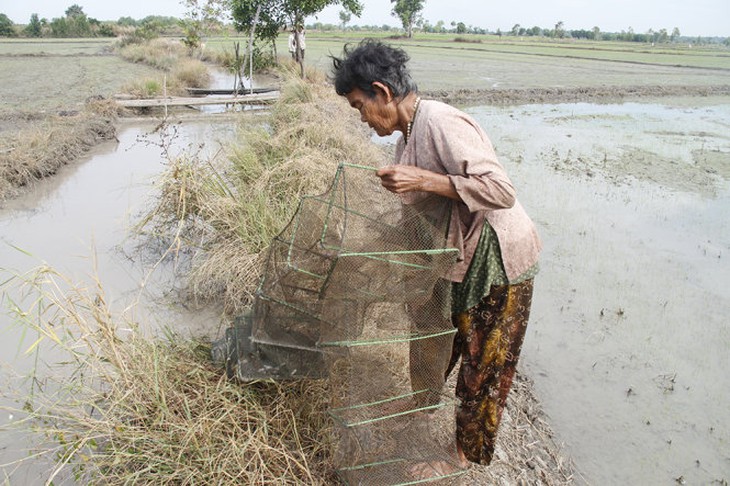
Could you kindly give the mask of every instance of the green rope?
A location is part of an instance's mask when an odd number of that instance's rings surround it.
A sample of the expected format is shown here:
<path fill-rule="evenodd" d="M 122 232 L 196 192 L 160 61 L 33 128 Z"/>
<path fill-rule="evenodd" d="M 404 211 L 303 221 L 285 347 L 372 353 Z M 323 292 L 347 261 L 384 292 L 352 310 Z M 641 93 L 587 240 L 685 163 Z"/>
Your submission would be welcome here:
<path fill-rule="evenodd" d="M 340 468 L 337 470 L 338 472 L 343 471 L 353 471 L 365 469 L 371 467 L 386 465 L 403 462 L 407 461 L 404 459 L 392 459 L 394 460 L 389 460 L 378 462 L 376 462 L 354 466 Z"/>
<path fill-rule="evenodd" d="M 424 411 L 434 410 L 442 408 L 447 405 L 444 402 L 439 404 L 426 406 L 395 413 L 374 418 L 351 423 L 348 423 L 344 420 L 340 420 L 346 427 L 350 428 L 374 423 L 393 418 L 407 415 L 412 414 L 419 412 Z"/>
<path fill-rule="evenodd" d="M 410 397 L 424 393 L 430 390 L 427 389 L 408 393 L 401 395 L 380 400 L 373 402 L 366 403 L 345 407 L 334 408 L 329 412 L 338 412 L 342 410 L 349 410 L 363 408 L 370 406 L 382 405 L 382 404 Z"/>
<path fill-rule="evenodd" d="M 409 342 L 457 333 L 457 329 L 450 329 L 450 330 L 424 335 L 415 335 L 411 334 L 406 336 L 396 336 L 390 339 L 376 340 L 369 340 L 355 341 L 351 340 L 319 343 L 319 347 L 350 347 L 376 345 L 400 343 L 401 342 Z"/>
<path fill-rule="evenodd" d="M 377 171 L 378 169 L 377 167 L 367 166 L 357 164 L 347 163 L 341 163 L 340 162 L 339 167 L 347 167 L 361 169 L 373 171 Z"/>

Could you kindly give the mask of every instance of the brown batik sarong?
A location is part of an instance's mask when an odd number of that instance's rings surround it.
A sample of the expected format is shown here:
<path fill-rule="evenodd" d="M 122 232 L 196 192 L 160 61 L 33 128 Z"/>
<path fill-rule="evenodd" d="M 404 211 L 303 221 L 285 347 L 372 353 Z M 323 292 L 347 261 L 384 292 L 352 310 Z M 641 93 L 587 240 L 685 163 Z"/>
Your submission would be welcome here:
<path fill-rule="evenodd" d="M 456 388 L 456 395 L 460 401 L 456 413 L 456 439 L 467 459 L 472 462 L 488 465 L 492 460 L 498 427 L 515 372 L 529 317 L 533 290 L 533 279 L 516 284 L 491 287 L 490 293 L 475 306 L 464 312 L 455 314 L 452 319 L 458 331 L 454 338 L 451 360 L 445 375 L 450 375 L 460 356 L 461 361 Z"/>

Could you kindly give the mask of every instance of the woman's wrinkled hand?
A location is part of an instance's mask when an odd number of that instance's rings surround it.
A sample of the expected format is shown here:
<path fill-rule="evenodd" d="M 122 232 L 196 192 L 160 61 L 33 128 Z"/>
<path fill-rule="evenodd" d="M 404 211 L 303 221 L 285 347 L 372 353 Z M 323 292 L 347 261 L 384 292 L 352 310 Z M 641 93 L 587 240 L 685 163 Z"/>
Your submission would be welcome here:
<path fill-rule="evenodd" d="M 393 165 L 380 168 L 376 173 L 379 178 L 380 176 L 382 186 L 394 193 L 403 193 L 417 191 L 423 191 L 430 172 L 414 166 L 398 165 Z"/>
<path fill-rule="evenodd" d="M 460 197 L 456 191 L 448 176 L 413 166 L 407 165 L 391 165 L 380 168 L 376 173 L 381 180 L 382 186 L 393 193 L 400 194 L 419 191 L 432 193 L 460 201 Z"/>

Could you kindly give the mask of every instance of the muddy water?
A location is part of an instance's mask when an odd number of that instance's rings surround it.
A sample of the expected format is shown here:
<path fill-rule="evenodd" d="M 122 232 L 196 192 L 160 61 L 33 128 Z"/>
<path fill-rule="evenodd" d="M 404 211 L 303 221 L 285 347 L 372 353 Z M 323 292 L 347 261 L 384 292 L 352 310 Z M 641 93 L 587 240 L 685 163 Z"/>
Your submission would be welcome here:
<path fill-rule="evenodd" d="M 130 234 L 130 228 L 154 198 L 153 182 L 164 167 L 159 132 L 149 134 L 156 125 L 145 123 L 120 127 L 117 142 L 104 143 L 78 162 L 62 169 L 58 175 L 39 183 L 26 196 L 8 203 L 0 212 L 0 283 L 12 274 L 27 272 L 43 263 L 48 264 L 77 284 L 91 284 L 94 274 L 100 279 L 111 309 L 143 324 L 153 333 L 167 326 L 184 335 L 189 333 L 214 335 L 219 331 L 220 318 L 216 309 L 188 309 L 171 304 L 167 294 L 178 287 L 172 266 L 161 265 L 152 273 L 148 263 L 141 265 L 136 241 Z M 35 363 L 34 356 L 23 353 L 37 337 L 15 324 L 6 310 L 7 298 L 0 313 L 1 396 L 2 405 L 12 407 L 18 404 L 4 396 L 9 388 L 23 386 L 13 375 L 28 373 Z M 186 122 L 178 127 L 169 149 L 173 156 L 183 151 L 194 153 L 203 145 L 200 156 L 210 157 L 218 151 L 222 142 L 232 136 L 233 122 Z M 25 456 L 32 445 L 25 434 L 4 432 L 0 437 L 0 464 L 5 464 Z M 44 462 L 27 464 L 17 470 L 15 466 L 4 467 L 1 478 L 12 474 L 11 484 L 42 484 Z M 0 427 L 20 418 L 18 413 L 3 412 L 0 416 Z M 6 296 L 22 302 L 24 298 L 11 290 Z M 45 360 L 53 363 L 52 350 L 44 349 Z"/>
<path fill-rule="evenodd" d="M 730 302 L 730 102 L 697 108 L 651 104 L 595 105 L 537 105 L 506 109 L 480 108 L 470 110 L 488 132 L 520 193 L 520 198 L 540 228 L 545 245 L 541 272 L 537 277 L 533 313 L 523 352 L 522 367 L 533 377 L 551 424 L 588 484 L 726 484 L 730 479 L 730 354 L 730 331 L 727 326 Z"/>

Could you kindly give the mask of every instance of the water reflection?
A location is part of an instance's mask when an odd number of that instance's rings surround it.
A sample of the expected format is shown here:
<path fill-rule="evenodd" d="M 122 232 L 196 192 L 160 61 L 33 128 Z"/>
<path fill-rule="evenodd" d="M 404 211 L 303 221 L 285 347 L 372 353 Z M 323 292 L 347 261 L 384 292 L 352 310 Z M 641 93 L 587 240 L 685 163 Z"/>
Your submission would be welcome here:
<path fill-rule="evenodd" d="M 703 484 L 730 479 L 730 460 L 726 449 L 730 439 L 730 388 L 725 386 L 730 334 L 725 322 L 730 309 L 730 193 L 730 138 L 725 127 L 730 126 L 730 104 L 695 108 L 631 103 L 616 105 L 573 104 L 473 109 L 472 113 L 489 133 L 519 192 L 521 200 L 539 225 L 545 244 L 541 274 L 537 276 L 533 313 L 521 361 L 534 380 L 553 427 L 591 484 L 669 484 L 680 478 L 688 484 Z M 710 151 L 721 166 L 703 167 L 698 155 Z"/>

